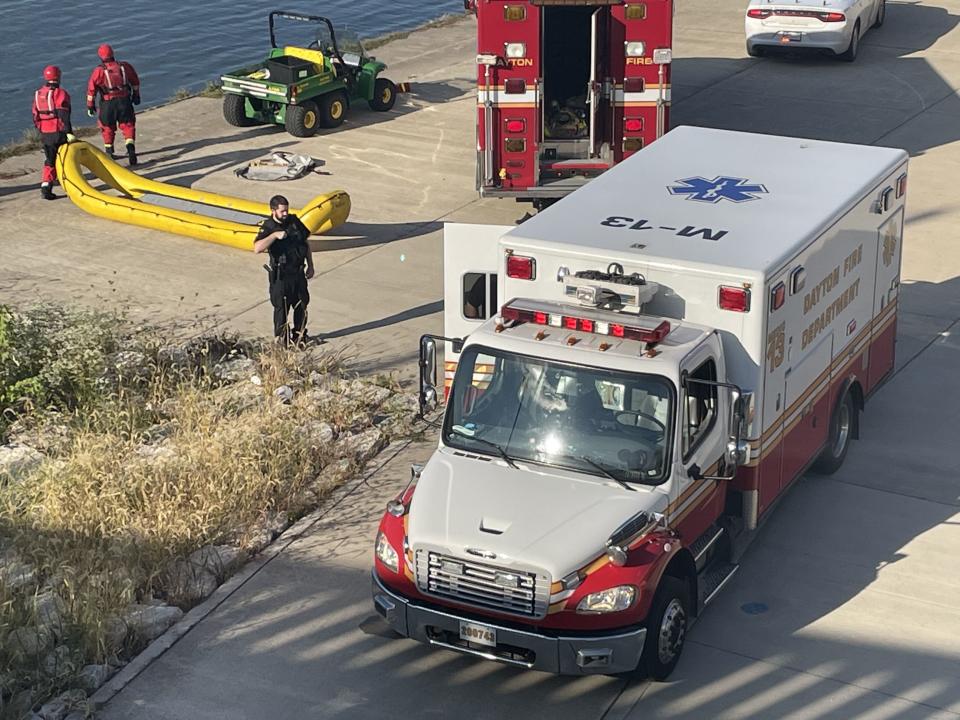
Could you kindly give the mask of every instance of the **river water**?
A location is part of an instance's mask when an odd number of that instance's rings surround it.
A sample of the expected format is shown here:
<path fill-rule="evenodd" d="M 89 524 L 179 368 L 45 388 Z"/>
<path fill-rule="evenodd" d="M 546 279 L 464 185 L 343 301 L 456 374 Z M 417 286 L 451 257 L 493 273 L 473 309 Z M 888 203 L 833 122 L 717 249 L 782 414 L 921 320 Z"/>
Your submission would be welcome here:
<path fill-rule="evenodd" d="M 329 17 L 336 24 L 346 24 L 364 37 L 375 37 L 393 31 L 410 29 L 443 15 L 463 12 L 463 0 L 331 0 L 309 3 L 298 0 L 277 0 L 277 4 L 242 0 L 200 0 L 191 4 L 182 0 L 125 0 L 121 4 L 88 0 L 1 0 L 4 42 L 0 45 L 0 143 L 20 138 L 24 130 L 32 126 L 31 111 L 32 92 L 43 83 L 42 70 L 48 64 L 57 64 L 63 72 L 63 85 L 72 96 L 74 125 L 93 124 L 85 113 L 85 85 L 91 71 L 99 61 L 95 50 L 103 42 L 111 43 L 118 58 L 132 63 L 141 77 L 143 107 L 164 102 L 180 89 L 198 90 L 221 74 L 259 60 L 269 51 L 268 12 L 279 9 Z M 278 22 L 278 43 L 293 42 L 309 28 Z"/>

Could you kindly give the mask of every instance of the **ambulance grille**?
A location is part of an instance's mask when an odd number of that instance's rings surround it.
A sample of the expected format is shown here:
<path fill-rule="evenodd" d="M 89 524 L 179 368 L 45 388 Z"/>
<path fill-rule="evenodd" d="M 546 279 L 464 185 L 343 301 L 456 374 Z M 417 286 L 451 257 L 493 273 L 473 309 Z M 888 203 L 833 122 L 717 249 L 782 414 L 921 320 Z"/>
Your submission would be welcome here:
<path fill-rule="evenodd" d="M 510 568 L 499 567 L 421 549 L 416 554 L 417 581 L 420 590 L 428 595 L 451 600 L 476 607 L 526 617 L 545 617 L 547 609 L 550 585 L 548 580 L 532 572 Z"/>

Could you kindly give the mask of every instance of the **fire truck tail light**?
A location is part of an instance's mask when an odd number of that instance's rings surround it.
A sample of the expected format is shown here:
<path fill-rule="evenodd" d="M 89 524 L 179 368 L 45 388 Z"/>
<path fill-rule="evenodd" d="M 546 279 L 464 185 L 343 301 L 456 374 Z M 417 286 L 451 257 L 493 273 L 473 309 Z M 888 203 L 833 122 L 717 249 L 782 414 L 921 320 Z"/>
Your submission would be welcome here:
<path fill-rule="evenodd" d="M 623 152 L 632 152 L 640 150 L 643 148 L 643 139 L 638 137 L 636 138 L 625 138 L 623 141 Z"/>
<path fill-rule="evenodd" d="M 507 138 L 504 142 L 504 149 L 508 152 L 525 152 L 525 138 Z"/>
<path fill-rule="evenodd" d="M 627 57 L 643 57 L 645 50 L 645 43 L 641 41 L 627 41 L 625 44 L 625 52 Z"/>
<path fill-rule="evenodd" d="M 629 132 L 637 132 L 642 131 L 643 127 L 643 120 L 639 118 L 627 118 L 624 123 L 624 129 Z"/>
<path fill-rule="evenodd" d="M 516 133 L 523 132 L 525 129 L 525 120 L 521 119 L 508 119 L 505 124 L 507 132 Z"/>
<path fill-rule="evenodd" d="M 718 298 L 719 308 L 737 312 L 748 312 L 750 308 L 750 291 L 748 288 L 732 286 L 720 286 Z"/>
<path fill-rule="evenodd" d="M 628 5 L 625 8 L 625 18 L 628 20 L 641 20 L 646 18 L 646 5 L 642 3 L 638 4 Z"/>
<path fill-rule="evenodd" d="M 523 21 L 526 17 L 526 10 L 524 5 L 506 5 L 504 8 L 504 21 Z"/>
<path fill-rule="evenodd" d="M 517 78 L 507 78 L 504 83 L 504 92 L 507 94 L 522 94 L 526 92 L 526 85 L 525 80 Z"/>
<path fill-rule="evenodd" d="M 535 258 L 513 255 L 507 256 L 507 276 L 514 279 L 533 280 L 535 277 Z"/>
<path fill-rule="evenodd" d="M 525 43 L 514 42 L 510 43 L 505 43 L 505 56 L 508 58 L 524 58 L 526 55 L 526 50 Z"/>
<path fill-rule="evenodd" d="M 624 78 L 624 92 L 645 92 L 645 82 L 644 78 L 636 77 Z"/>

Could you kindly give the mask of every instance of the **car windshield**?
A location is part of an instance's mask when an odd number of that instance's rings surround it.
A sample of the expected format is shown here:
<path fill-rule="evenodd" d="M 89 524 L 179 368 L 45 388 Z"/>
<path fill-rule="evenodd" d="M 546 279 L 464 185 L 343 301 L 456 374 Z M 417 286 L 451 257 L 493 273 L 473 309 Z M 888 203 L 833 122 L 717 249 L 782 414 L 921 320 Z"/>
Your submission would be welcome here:
<path fill-rule="evenodd" d="M 445 445 L 473 452 L 497 455 L 609 477 L 627 483 L 658 484 L 666 479 L 669 469 L 673 387 L 664 377 L 565 364 L 478 347 L 468 347 L 461 356 L 449 399 L 443 433 Z"/>

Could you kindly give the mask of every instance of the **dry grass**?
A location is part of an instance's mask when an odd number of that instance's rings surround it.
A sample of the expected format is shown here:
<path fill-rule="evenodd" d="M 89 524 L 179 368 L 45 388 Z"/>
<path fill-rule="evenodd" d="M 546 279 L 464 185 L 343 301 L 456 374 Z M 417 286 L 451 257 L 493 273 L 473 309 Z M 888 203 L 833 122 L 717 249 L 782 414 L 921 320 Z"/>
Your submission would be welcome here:
<path fill-rule="evenodd" d="M 340 433 L 372 426 L 372 413 L 363 400 L 339 391 L 341 356 L 296 353 L 270 346 L 257 356 L 258 386 L 247 379 L 223 385 L 209 370 L 231 344 L 208 343 L 197 361 L 184 366 L 164 360 L 158 344 L 142 337 L 136 342 L 147 361 L 144 368 L 108 373 L 113 390 L 71 414 L 53 416 L 68 423 L 67 439 L 37 471 L 22 480 L 0 485 L 0 557 L 11 550 L 36 571 L 22 586 L 0 580 L 0 718 L 15 717 L 31 704 L 73 685 L 77 671 L 85 664 L 111 662 L 140 650 L 143 640 L 116 632 L 116 619 L 130 603 L 167 599 L 161 578 L 172 560 L 211 543 L 245 544 L 271 512 L 300 516 L 341 477 L 324 477 L 323 470 L 335 459 L 333 443 L 319 441 L 316 427 L 324 422 Z M 45 623 L 38 617 L 37 598 L 53 592 L 62 600 L 62 623 L 56 642 L 42 636 L 38 652 L 13 634 L 19 627 L 43 635 Z M 272 388 L 291 383 L 298 389 L 289 405 L 274 398 Z M 235 357 L 244 348 L 234 344 Z"/>

